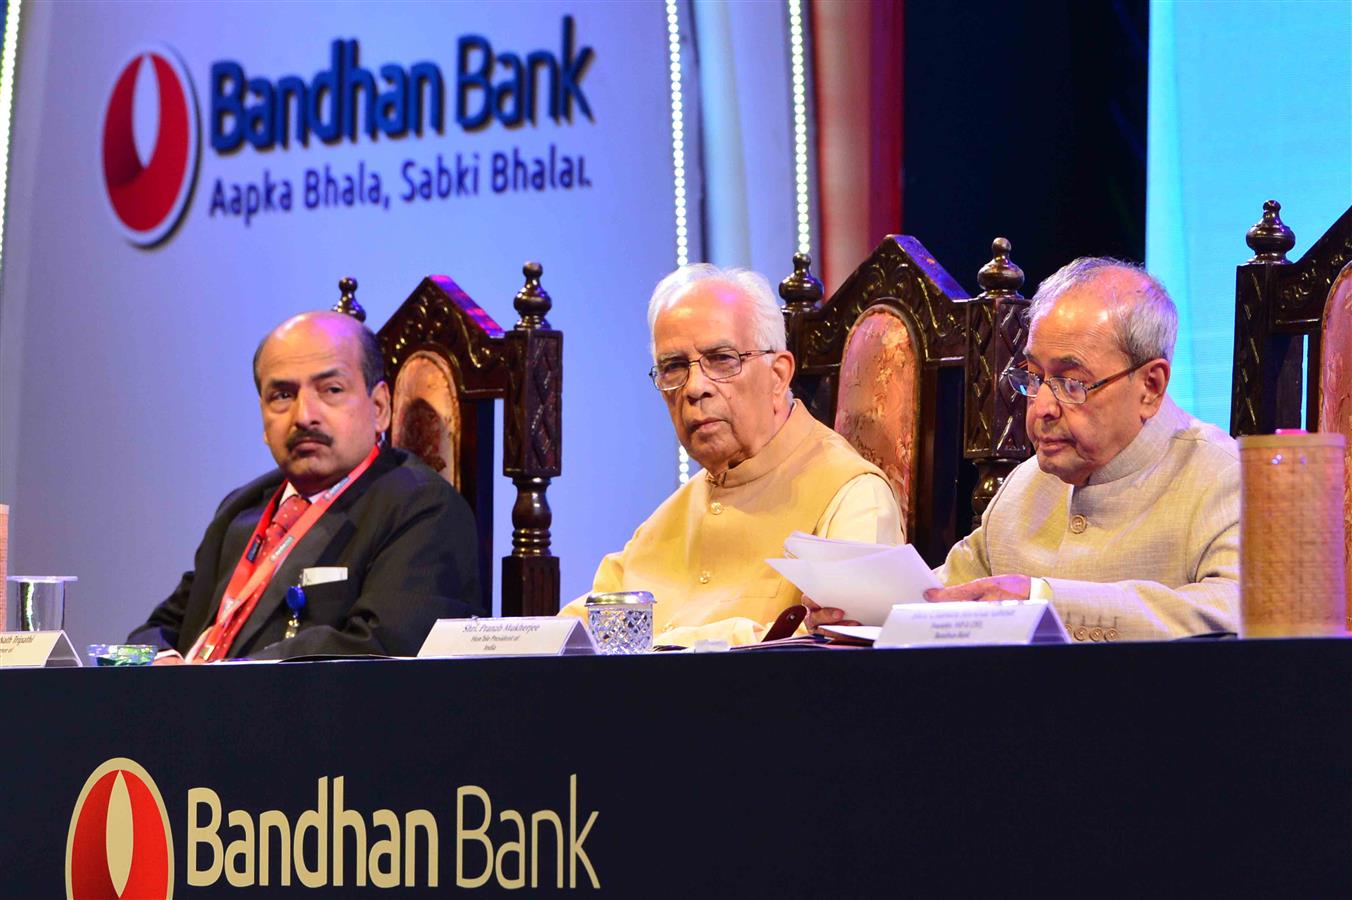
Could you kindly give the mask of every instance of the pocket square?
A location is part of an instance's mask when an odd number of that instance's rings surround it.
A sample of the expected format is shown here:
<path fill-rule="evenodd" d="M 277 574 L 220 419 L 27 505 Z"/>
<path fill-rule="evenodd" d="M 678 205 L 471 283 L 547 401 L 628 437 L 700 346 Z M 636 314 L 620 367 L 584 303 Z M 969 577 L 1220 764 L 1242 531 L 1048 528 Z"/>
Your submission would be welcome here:
<path fill-rule="evenodd" d="M 347 580 L 348 576 L 348 567 L 312 567 L 301 571 L 301 586 L 305 587 Z"/>

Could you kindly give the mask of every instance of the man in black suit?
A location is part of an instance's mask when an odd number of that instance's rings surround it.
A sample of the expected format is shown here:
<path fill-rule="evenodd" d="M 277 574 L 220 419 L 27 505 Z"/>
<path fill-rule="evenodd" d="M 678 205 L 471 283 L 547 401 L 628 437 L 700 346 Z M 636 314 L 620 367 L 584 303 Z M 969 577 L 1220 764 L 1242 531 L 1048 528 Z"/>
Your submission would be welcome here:
<path fill-rule="evenodd" d="M 376 337 L 355 319 L 338 313 L 317 311 L 288 319 L 261 342 L 253 360 L 266 440 L 279 468 L 232 492 L 222 503 L 197 550 L 194 567 L 128 640 L 163 647 L 157 663 L 196 662 L 238 657 L 274 659 L 314 654 L 414 655 L 437 618 L 484 614 L 478 583 L 475 529 L 469 507 L 453 488 L 406 451 L 379 447 L 379 436 L 390 424 L 390 394 Z"/>

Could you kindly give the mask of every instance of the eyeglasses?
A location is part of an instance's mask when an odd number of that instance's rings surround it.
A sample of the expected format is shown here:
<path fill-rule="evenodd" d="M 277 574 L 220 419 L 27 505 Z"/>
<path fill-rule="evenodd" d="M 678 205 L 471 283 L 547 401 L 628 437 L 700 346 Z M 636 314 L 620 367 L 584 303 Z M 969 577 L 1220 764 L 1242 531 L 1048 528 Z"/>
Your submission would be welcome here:
<path fill-rule="evenodd" d="M 1105 386 L 1130 374 L 1146 364 L 1141 363 L 1088 385 L 1078 379 L 1059 377 L 1044 377 L 1028 371 L 1026 362 L 1005 372 L 1004 379 L 1016 392 L 1027 397 L 1035 397 L 1042 384 L 1046 383 L 1057 400 L 1062 403 L 1076 405 L 1085 403 L 1090 392 Z"/>
<path fill-rule="evenodd" d="M 665 359 L 650 369 L 649 375 L 658 389 L 667 392 L 681 388 L 688 380 L 690 367 L 697 363 L 706 377 L 717 382 L 725 382 L 740 374 L 745 359 L 776 352 L 772 350 L 761 350 L 740 352 L 730 349 L 712 351 L 694 359 L 677 358 Z"/>

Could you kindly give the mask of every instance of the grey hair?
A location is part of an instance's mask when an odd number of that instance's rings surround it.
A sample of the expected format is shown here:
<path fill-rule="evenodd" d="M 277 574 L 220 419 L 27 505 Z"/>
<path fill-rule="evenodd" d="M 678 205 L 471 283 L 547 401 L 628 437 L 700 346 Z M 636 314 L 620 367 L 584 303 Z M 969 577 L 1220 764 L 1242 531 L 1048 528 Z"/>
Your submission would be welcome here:
<path fill-rule="evenodd" d="M 1175 304 L 1162 284 L 1138 264 L 1109 257 L 1082 257 L 1072 261 L 1041 282 L 1028 310 L 1030 327 L 1049 312 L 1057 300 L 1071 289 L 1084 286 L 1113 271 L 1132 273 L 1140 280 L 1136 287 L 1124 292 L 1112 292 L 1109 309 L 1116 341 L 1134 367 L 1157 357 L 1171 361 L 1178 328 L 1178 314 Z"/>
<path fill-rule="evenodd" d="M 735 288 L 751 301 L 754 348 L 738 348 L 762 350 L 785 351 L 787 346 L 783 313 L 769 282 L 763 275 L 745 268 L 723 268 L 707 263 L 700 263 L 681 267 L 662 279 L 653 290 L 648 309 L 648 322 L 650 334 L 650 348 L 656 362 L 655 343 L 652 337 L 658 315 L 675 304 L 693 285 L 705 281 L 715 281 Z"/>

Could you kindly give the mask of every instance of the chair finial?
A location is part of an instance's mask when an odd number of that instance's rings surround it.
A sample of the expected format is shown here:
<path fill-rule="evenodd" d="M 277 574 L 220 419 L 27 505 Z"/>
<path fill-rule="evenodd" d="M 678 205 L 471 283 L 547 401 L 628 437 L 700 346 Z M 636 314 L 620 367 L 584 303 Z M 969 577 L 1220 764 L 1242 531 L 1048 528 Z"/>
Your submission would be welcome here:
<path fill-rule="evenodd" d="M 355 279 L 349 276 L 341 279 L 339 283 L 340 293 L 340 299 L 331 309 L 336 312 L 340 312 L 351 316 L 361 323 L 366 321 L 366 312 L 356 298 L 358 283 Z"/>
<path fill-rule="evenodd" d="M 544 269 L 539 262 L 529 261 L 523 265 L 522 271 L 525 278 L 524 287 L 515 295 L 513 303 L 521 318 L 515 327 L 528 329 L 539 328 L 545 324 L 545 317 L 552 308 L 552 300 L 539 283 Z"/>
<path fill-rule="evenodd" d="M 1295 239 L 1294 232 L 1281 221 L 1279 214 L 1282 205 L 1273 198 L 1265 202 L 1263 206 L 1264 211 L 1261 220 L 1249 229 L 1246 235 L 1246 243 L 1256 254 L 1250 262 L 1266 262 L 1283 263 L 1287 262 L 1286 253 L 1294 247 Z"/>
<path fill-rule="evenodd" d="M 1021 268 L 1010 259 L 1012 246 L 1009 240 L 1003 237 L 997 237 L 992 244 L 992 259 L 980 269 L 977 277 L 978 283 L 983 292 L 993 294 L 1017 294 L 1024 283 L 1025 277 Z"/>
<path fill-rule="evenodd" d="M 786 302 L 786 310 L 796 312 L 807 311 L 815 308 L 824 295 L 823 283 L 810 271 L 811 257 L 803 252 L 796 252 L 793 258 L 794 272 L 780 283 L 778 290 L 780 296 Z"/>

